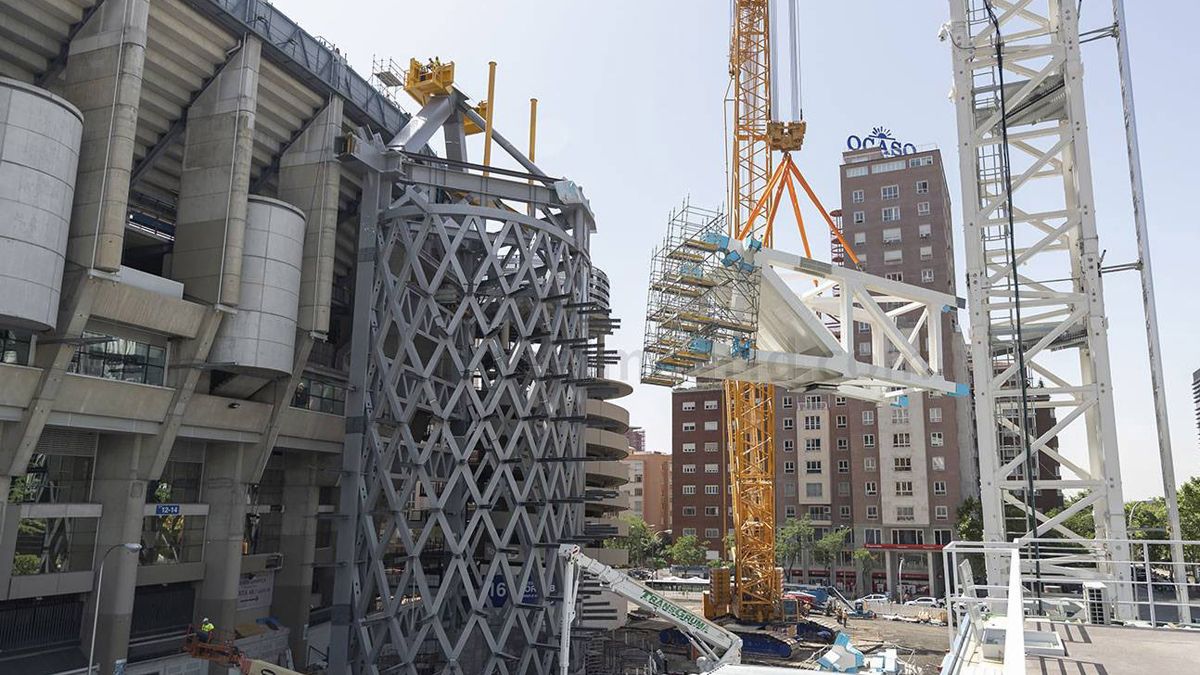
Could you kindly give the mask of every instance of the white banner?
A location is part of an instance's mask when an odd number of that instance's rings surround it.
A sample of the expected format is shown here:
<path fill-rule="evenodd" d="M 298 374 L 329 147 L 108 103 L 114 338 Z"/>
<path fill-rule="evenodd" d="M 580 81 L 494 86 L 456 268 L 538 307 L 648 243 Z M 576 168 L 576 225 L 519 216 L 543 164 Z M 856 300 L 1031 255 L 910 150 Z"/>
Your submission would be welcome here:
<path fill-rule="evenodd" d="M 273 597 L 274 571 L 265 571 L 249 575 L 242 575 L 239 581 L 237 610 L 242 611 L 266 607 L 270 607 Z"/>

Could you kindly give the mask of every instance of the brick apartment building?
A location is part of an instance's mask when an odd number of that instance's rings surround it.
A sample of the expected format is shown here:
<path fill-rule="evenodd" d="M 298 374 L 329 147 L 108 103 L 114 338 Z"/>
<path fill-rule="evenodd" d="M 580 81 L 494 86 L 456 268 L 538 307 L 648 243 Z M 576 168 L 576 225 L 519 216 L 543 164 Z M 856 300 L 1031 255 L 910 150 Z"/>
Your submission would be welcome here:
<path fill-rule="evenodd" d="M 651 452 L 634 452 L 621 461 L 627 465 L 629 472 L 629 482 L 622 486 L 621 490 L 627 497 L 629 513 L 643 519 L 651 529 L 661 533 L 669 532 L 671 528 L 672 478 L 672 458 L 670 454 Z"/>
<path fill-rule="evenodd" d="M 836 584 L 857 594 L 892 589 L 928 593 L 930 565 L 939 579 L 937 548 L 953 539 L 959 503 L 979 489 L 969 398 L 934 395 L 910 396 L 908 407 L 885 407 L 822 393 L 777 391 L 776 402 L 776 513 L 779 526 L 791 517 L 809 516 L 819 537 L 833 528 L 852 528 L 851 541 L 835 569 Z M 939 150 L 930 150 L 893 158 L 875 150 L 845 154 L 841 174 L 844 231 L 866 272 L 954 294 L 955 283 L 950 206 Z M 702 387 L 677 391 L 673 396 L 674 521 L 679 533 L 700 535 L 714 557 L 720 554 L 722 532 L 730 526 L 720 389 Z M 954 312 L 943 314 L 947 379 L 969 383 L 965 346 Z M 797 578 L 826 583 L 830 572 L 813 563 L 795 570 Z M 863 360 L 870 358 L 871 338 L 865 326 L 856 326 L 855 347 Z M 850 554 L 861 545 L 876 552 L 875 563 L 855 566 Z M 834 247 L 834 261 L 850 264 Z M 903 580 L 896 577 L 904 557 Z"/>

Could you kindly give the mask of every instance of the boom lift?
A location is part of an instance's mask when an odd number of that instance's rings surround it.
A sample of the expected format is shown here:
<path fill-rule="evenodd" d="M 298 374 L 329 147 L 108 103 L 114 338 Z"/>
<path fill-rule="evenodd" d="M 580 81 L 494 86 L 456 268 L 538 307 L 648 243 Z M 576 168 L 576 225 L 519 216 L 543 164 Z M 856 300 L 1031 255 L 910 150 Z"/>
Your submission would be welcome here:
<path fill-rule="evenodd" d="M 200 634 L 194 627 L 190 627 L 184 641 L 184 651 L 194 658 L 212 662 L 230 668 L 236 668 L 243 675 L 303 675 L 299 672 L 268 662 L 249 658 L 240 652 L 234 643 L 232 635 L 221 631 L 214 631 L 207 640 L 200 639 Z"/>
<path fill-rule="evenodd" d="M 724 664 L 739 664 L 741 660 L 742 639 L 724 628 L 671 602 L 623 573 L 584 554 L 578 545 L 564 544 L 559 547 L 559 554 L 566 562 L 561 634 L 560 669 L 561 675 L 569 675 L 569 656 L 570 628 L 576 614 L 575 609 L 581 570 L 590 573 L 611 590 L 637 605 L 668 621 L 682 632 L 701 655 L 696 661 L 704 673 Z"/>

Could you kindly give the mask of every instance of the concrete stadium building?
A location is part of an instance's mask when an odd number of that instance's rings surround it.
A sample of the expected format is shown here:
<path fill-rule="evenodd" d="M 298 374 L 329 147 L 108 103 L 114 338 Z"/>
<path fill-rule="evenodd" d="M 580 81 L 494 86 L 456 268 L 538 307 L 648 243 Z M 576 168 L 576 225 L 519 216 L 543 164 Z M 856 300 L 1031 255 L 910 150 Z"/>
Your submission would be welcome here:
<path fill-rule="evenodd" d="M 202 672 L 205 664 L 178 653 L 182 632 L 205 616 L 236 637 L 243 654 L 298 667 L 325 661 L 329 618 L 335 614 L 336 545 L 363 169 L 339 159 L 339 141 L 351 129 L 392 138 L 411 118 L 329 45 L 262 0 L 40 0 L 0 4 L 0 483 L 8 498 L 0 502 L 0 672 L 85 673 L 93 634 L 99 672 L 109 674 L 122 659 L 129 674 Z M 566 531 L 585 543 L 618 533 L 620 459 L 629 415 L 606 399 L 626 393 L 620 384 L 603 378 L 603 358 L 588 363 L 588 377 L 575 382 L 595 431 L 579 435 L 576 456 L 587 458 L 586 507 Z M 587 332 L 594 343 L 607 332 L 599 321 Z M 583 480 L 572 497 L 585 500 Z"/>

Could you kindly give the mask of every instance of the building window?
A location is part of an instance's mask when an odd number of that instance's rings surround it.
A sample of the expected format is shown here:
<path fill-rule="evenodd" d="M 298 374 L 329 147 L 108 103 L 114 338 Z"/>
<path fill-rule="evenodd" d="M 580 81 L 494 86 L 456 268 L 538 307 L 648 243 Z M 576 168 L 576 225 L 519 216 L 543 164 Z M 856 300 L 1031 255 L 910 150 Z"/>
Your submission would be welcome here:
<path fill-rule="evenodd" d="M 788 482 L 784 484 L 784 492 L 785 496 L 795 496 L 797 487 L 795 483 Z"/>
<path fill-rule="evenodd" d="M 910 167 L 929 166 L 933 164 L 933 158 L 931 155 L 919 156 L 921 157 L 910 158 L 908 163 Z"/>
<path fill-rule="evenodd" d="M 900 228 L 887 228 L 883 230 L 883 242 L 886 244 L 896 244 L 902 242 L 902 234 Z"/>
<path fill-rule="evenodd" d="M 911 447 L 911 434 L 907 432 L 893 433 L 892 446 L 894 448 L 907 448 Z"/>
<path fill-rule="evenodd" d="M 697 531 L 696 528 L 683 528 L 682 531 L 683 536 L 696 536 Z"/>
<path fill-rule="evenodd" d="M 941 408 L 937 407 L 933 407 L 928 409 L 928 415 L 930 423 L 940 423 L 942 420 L 942 412 Z"/>
<path fill-rule="evenodd" d="M 932 456 L 932 469 L 935 471 L 945 471 L 945 456 Z"/>
<path fill-rule="evenodd" d="M 705 516 L 710 517 L 714 517 L 719 516 L 719 507 L 715 506 L 705 506 Z"/>
<path fill-rule="evenodd" d="M 806 462 L 806 474 L 818 474 L 822 473 L 822 462 L 819 460 L 810 460 Z"/>
<path fill-rule="evenodd" d="M 717 452 L 718 450 L 718 442 L 704 442 L 704 450 L 706 453 Z"/>
<path fill-rule="evenodd" d="M 927 239 L 931 237 L 931 224 L 920 224 L 918 227 L 918 234 L 919 238 L 923 239 Z"/>
<path fill-rule="evenodd" d="M 693 432 L 696 428 L 696 424 L 693 422 L 684 422 L 681 427 L 683 432 Z"/>
<path fill-rule="evenodd" d="M 843 481 L 838 483 L 837 490 L 839 496 L 850 496 L 850 483 L 847 481 Z"/>
<path fill-rule="evenodd" d="M 848 424 L 847 417 L 846 415 L 837 415 L 835 418 L 835 426 L 838 428 L 846 428 Z"/>
<path fill-rule="evenodd" d="M 720 494 L 719 485 L 706 485 L 704 491 L 706 495 L 716 495 Z"/>
<path fill-rule="evenodd" d="M 686 517 L 695 516 L 696 514 L 696 506 L 684 506 L 682 509 L 682 515 Z"/>
<path fill-rule="evenodd" d="M 913 496 L 913 481 L 897 481 L 895 484 L 895 492 L 896 496 Z"/>
<path fill-rule="evenodd" d="M 868 496 L 874 496 L 878 494 L 878 489 L 876 481 L 866 481 L 864 487 L 864 494 Z"/>
<path fill-rule="evenodd" d="M 908 408 L 898 407 L 891 408 L 891 419 L 893 424 L 898 425 L 905 425 L 910 423 L 910 412 Z"/>
<path fill-rule="evenodd" d="M 854 232 L 853 244 L 857 246 L 861 246 L 866 244 L 867 236 L 865 232 Z"/>
<path fill-rule="evenodd" d="M 949 516 L 948 507 L 944 505 L 936 505 L 935 508 L 935 520 L 948 520 Z"/>
<path fill-rule="evenodd" d="M 686 412 L 687 411 L 693 411 L 696 409 L 696 405 L 695 401 L 683 401 L 681 404 L 681 410 Z"/>
<path fill-rule="evenodd" d="M 866 518 L 869 520 L 878 520 L 878 506 L 872 505 L 868 505 L 866 508 Z M 869 534 L 873 531 L 876 535 L 877 540 L 879 536 L 879 530 L 866 530 L 865 532 Z M 872 542 L 868 536 L 866 543 L 881 543 L 878 541 Z"/>
<path fill-rule="evenodd" d="M 889 200 L 898 199 L 899 195 L 899 186 L 895 185 L 881 186 L 881 200 Z"/>
<path fill-rule="evenodd" d="M 875 438 L 874 434 L 863 434 L 863 444 L 865 448 L 875 448 Z"/>
<path fill-rule="evenodd" d="M 818 498 L 823 496 L 823 485 L 820 483 L 806 483 L 805 487 L 806 491 L 806 497 L 811 498 Z"/>
<path fill-rule="evenodd" d="M 13 330 L 0 330 L 0 363 L 23 365 L 28 365 L 31 345 L 32 334 Z"/>
<path fill-rule="evenodd" d="M 930 211 L 930 202 L 919 202 L 917 206 L 917 211 L 918 215 L 929 215 Z"/>
<path fill-rule="evenodd" d="M 944 481 L 935 481 L 933 485 L 934 493 L 937 496 L 945 496 L 947 493 L 947 483 Z"/>
<path fill-rule="evenodd" d="M 696 464 L 682 464 L 682 474 L 695 474 L 697 470 Z"/>
<path fill-rule="evenodd" d="M 905 164 L 904 160 L 893 161 L 875 164 L 871 166 L 871 173 L 874 174 L 902 170 L 905 168 Z"/>
<path fill-rule="evenodd" d="M 852 516 L 851 511 L 851 507 L 847 505 L 843 505 L 839 507 L 839 515 L 842 520 L 850 520 Z"/>
<path fill-rule="evenodd" d="M 929 191 L 929 181 L 925 180 L 923 181 L 916 181 L 915 187 L 917 194 L 927 194 Z"/>
<path fill-rule="evenodd" d="M 793 408 L 793 396 L 787 395 L 782 397 L 782 408 Z"/>
<path fill-rule="evenodd" d="M 850 467 L 850 461 L 846 459 L 842 459 L 837 461 L 837 471 L 842 474 L 849 473 Z"/>
<path fill-rule="evenodd" d="M 805 452 L 819 452 L 822 448 L 821 438 L 807 438 L 805 441 Z"/>
<path fill-rule="evenodd" d="M 933 251 L 932 246 L 922 246 L 919 250 L 920 255 L 920 259 L 924 261 L 931 260 L 933 257 Z"/>
<path fill-rule="evenodd" d="M 796 514 L 796 507 L 790 505 L 785 507 L 785 518 L 794 518 Z"/>
<path fill-rule="evenodd" d="M 892 536 L 892 543 L 896 545 L 924 545 L 924 531 L 919 529 L 893 529 L 891 534 Z M 913 517 L 908 520 L 915 520 Z M 899 517 L 898 520 L 904 520 Z"/>
<path fill-rule="evenodd" d="M 709 539 L 714 539 L 720 536 L 720 532 L 719 528 L 705 528 L 705 537 Z"/>
<path fill-rule="evenodd" d="M 794 429 L 794 419 L 791 417 L 783 417 L 783 429 L 788 430 Z"/>
<path fill-rule="evenodd" d="M 853 211 L 852 222 L 855 224 L 865 224 L 865 211 Z"/>
<path fill-rule="evenodd" d="M 783 444 L 783 450 L 786 452 L 790 452 L 794 451 L 794 439 L 784 439 Z"/>
<path fill-rule="evenodd" d="M 887 280 L 899 282 L 903 282 L 903 272 L 890 272 L 883 275 Z"/>
<path fill-rule="evenodd" d="M 871 472 L 876 471 L 877 467 L 877 463 L 875 457 L 864 457 L 864 471 Z"/>
<path fill-rule="evenodd" d="M 704 405 L 704 410 L 708 410 L 710 411 L 718 409 L 718 400 L 705 400 Z"/>
<path fill-rule="evenodd" d="M 921 281 L 924 283 L 930 283 L 934 281 L 934 270 L 930 268 L 925 268 L 921 270 Z"/>
<path fill-rule="evenodd" d="M 886 264 L 901 264 L 903 261 L 903 250 L 886 250 L 883 255 L 883 262 Z"/>
<path fill-rule="evenodd" d="M 845 174 L 847 178 L 859 177 L 867 175 L 869 170 L 867 166 L 855 166 L 846 168 Z"/>
<path fill-rule="evenodd" d="M 951 543 L 953 537 L 952 530 L 948 529 L 934 529 L 935 543 L 939 545 L 947 545 Z"/>
<path fill-rule="evenodd" d="M 914 507 L 912 506 L 896 506 L 896 518 L 897 522 L 912 522 L 915 520 Z"/>
<path fill-rule="evenodd" d="M 848 438 L 841 437 L 836 439 L 836 447 L 838 451 L 844 451 L 849 449 L 848 444 Z"/>
<path fill-rule="evenodd" d="M 166 348 L 143 342 L 84 330 L 82 337 L 85 342 L 77 348 L 67 368 L 67 372 L 106 379 L 161 386 L 165 380 Z M 5 352 L 10 351 L 6 342 Z"/>
<path fill-rule="evenodd" d="M 683 443 L 682 446 L 682 453 L 694 453 L 696 450 L 696 443 Z"/>
<path fill-rule="evenodd" d="M 696 485 L 683 485 L 682 487 L 681 494 L 686 495 L 696 495 Z"/>
<path fill-rule="evenodd" d="M 912 461 L 911 457 L 895 457 L 893 460 L 893 470 L 897 472 L 912 472 Z"/>
<path fill-rule="evenodd" d="M 821 430 L 821 418 L 817 416 L 806 415 L 804 419 L 804 430 Z"/>
<path fill-rule="evenodd" d="M 933 447 L 941 447 L 944 445 L 943 432 L 937 431 L 939 432 L 930 432 L 930 445 Z"/>
<path fill-rule="evenodd" d="M 882 544 L 882 530 L 878 528 L 866 528 L 864 531 L 864 544 L 878 545 Z M 877 509 L 874 515 L 870 513 L 874 507 L 868 507 L 868 519 L 877 519 Z"/>
<path fill-rule="evenodd" d="M 845 396 L 834 396 L 834 406 L 842 406 L 846 405 L 847 399 Z"/>
<path fill-rule="evenodd" d="M 870 333 L 870 325 L 868 322 L 858 321 L 853 322 L 855 323 L 856 331 L 860 333 Z M 844 403 L 844 397 L 841 397 Z"/>
<path fill-rule="evenodd" d="M 704 470 L 706 474 L 714 474 L 718 473 L 718 464 L 714 463 L 706 463 Z"/>
<path fill-rule="evenodd" d="M 862 424 L 866 426 L 870 426 L 874 424 L 875 418 L 875 412 L 872 410 L 864 410 L 861 414 Z"/>
<path fill-rule="evenodd" d="M 885 207 L 881 209 L 881 219 L 883 223 L 896 222 L 900 220 L 900 208 L 896 205 L 891 207 Z"/>
<path fill-rule="evenodd" d="M 704 431 L 718 431 L 718 421 L 714 420 L 704 421 Z"/>
<path fill-rule="evenodd" d="M 851 201 L 856 204 L 863 203 L 865 198 L 864 190 L 859 189 L 852 191 L 852 197 Z"/>
<path fill-rule="evenodd" d="M 859 342 L 858 345 L 858 354 L 861 356 L 869 356 L 871 353 L 871 342 Z"/>
<path fill-rule="evenodd" d="M 795 461 L 786 461 L 784 464 L 784 473 L 789 474 L 795 474 Z"/>

